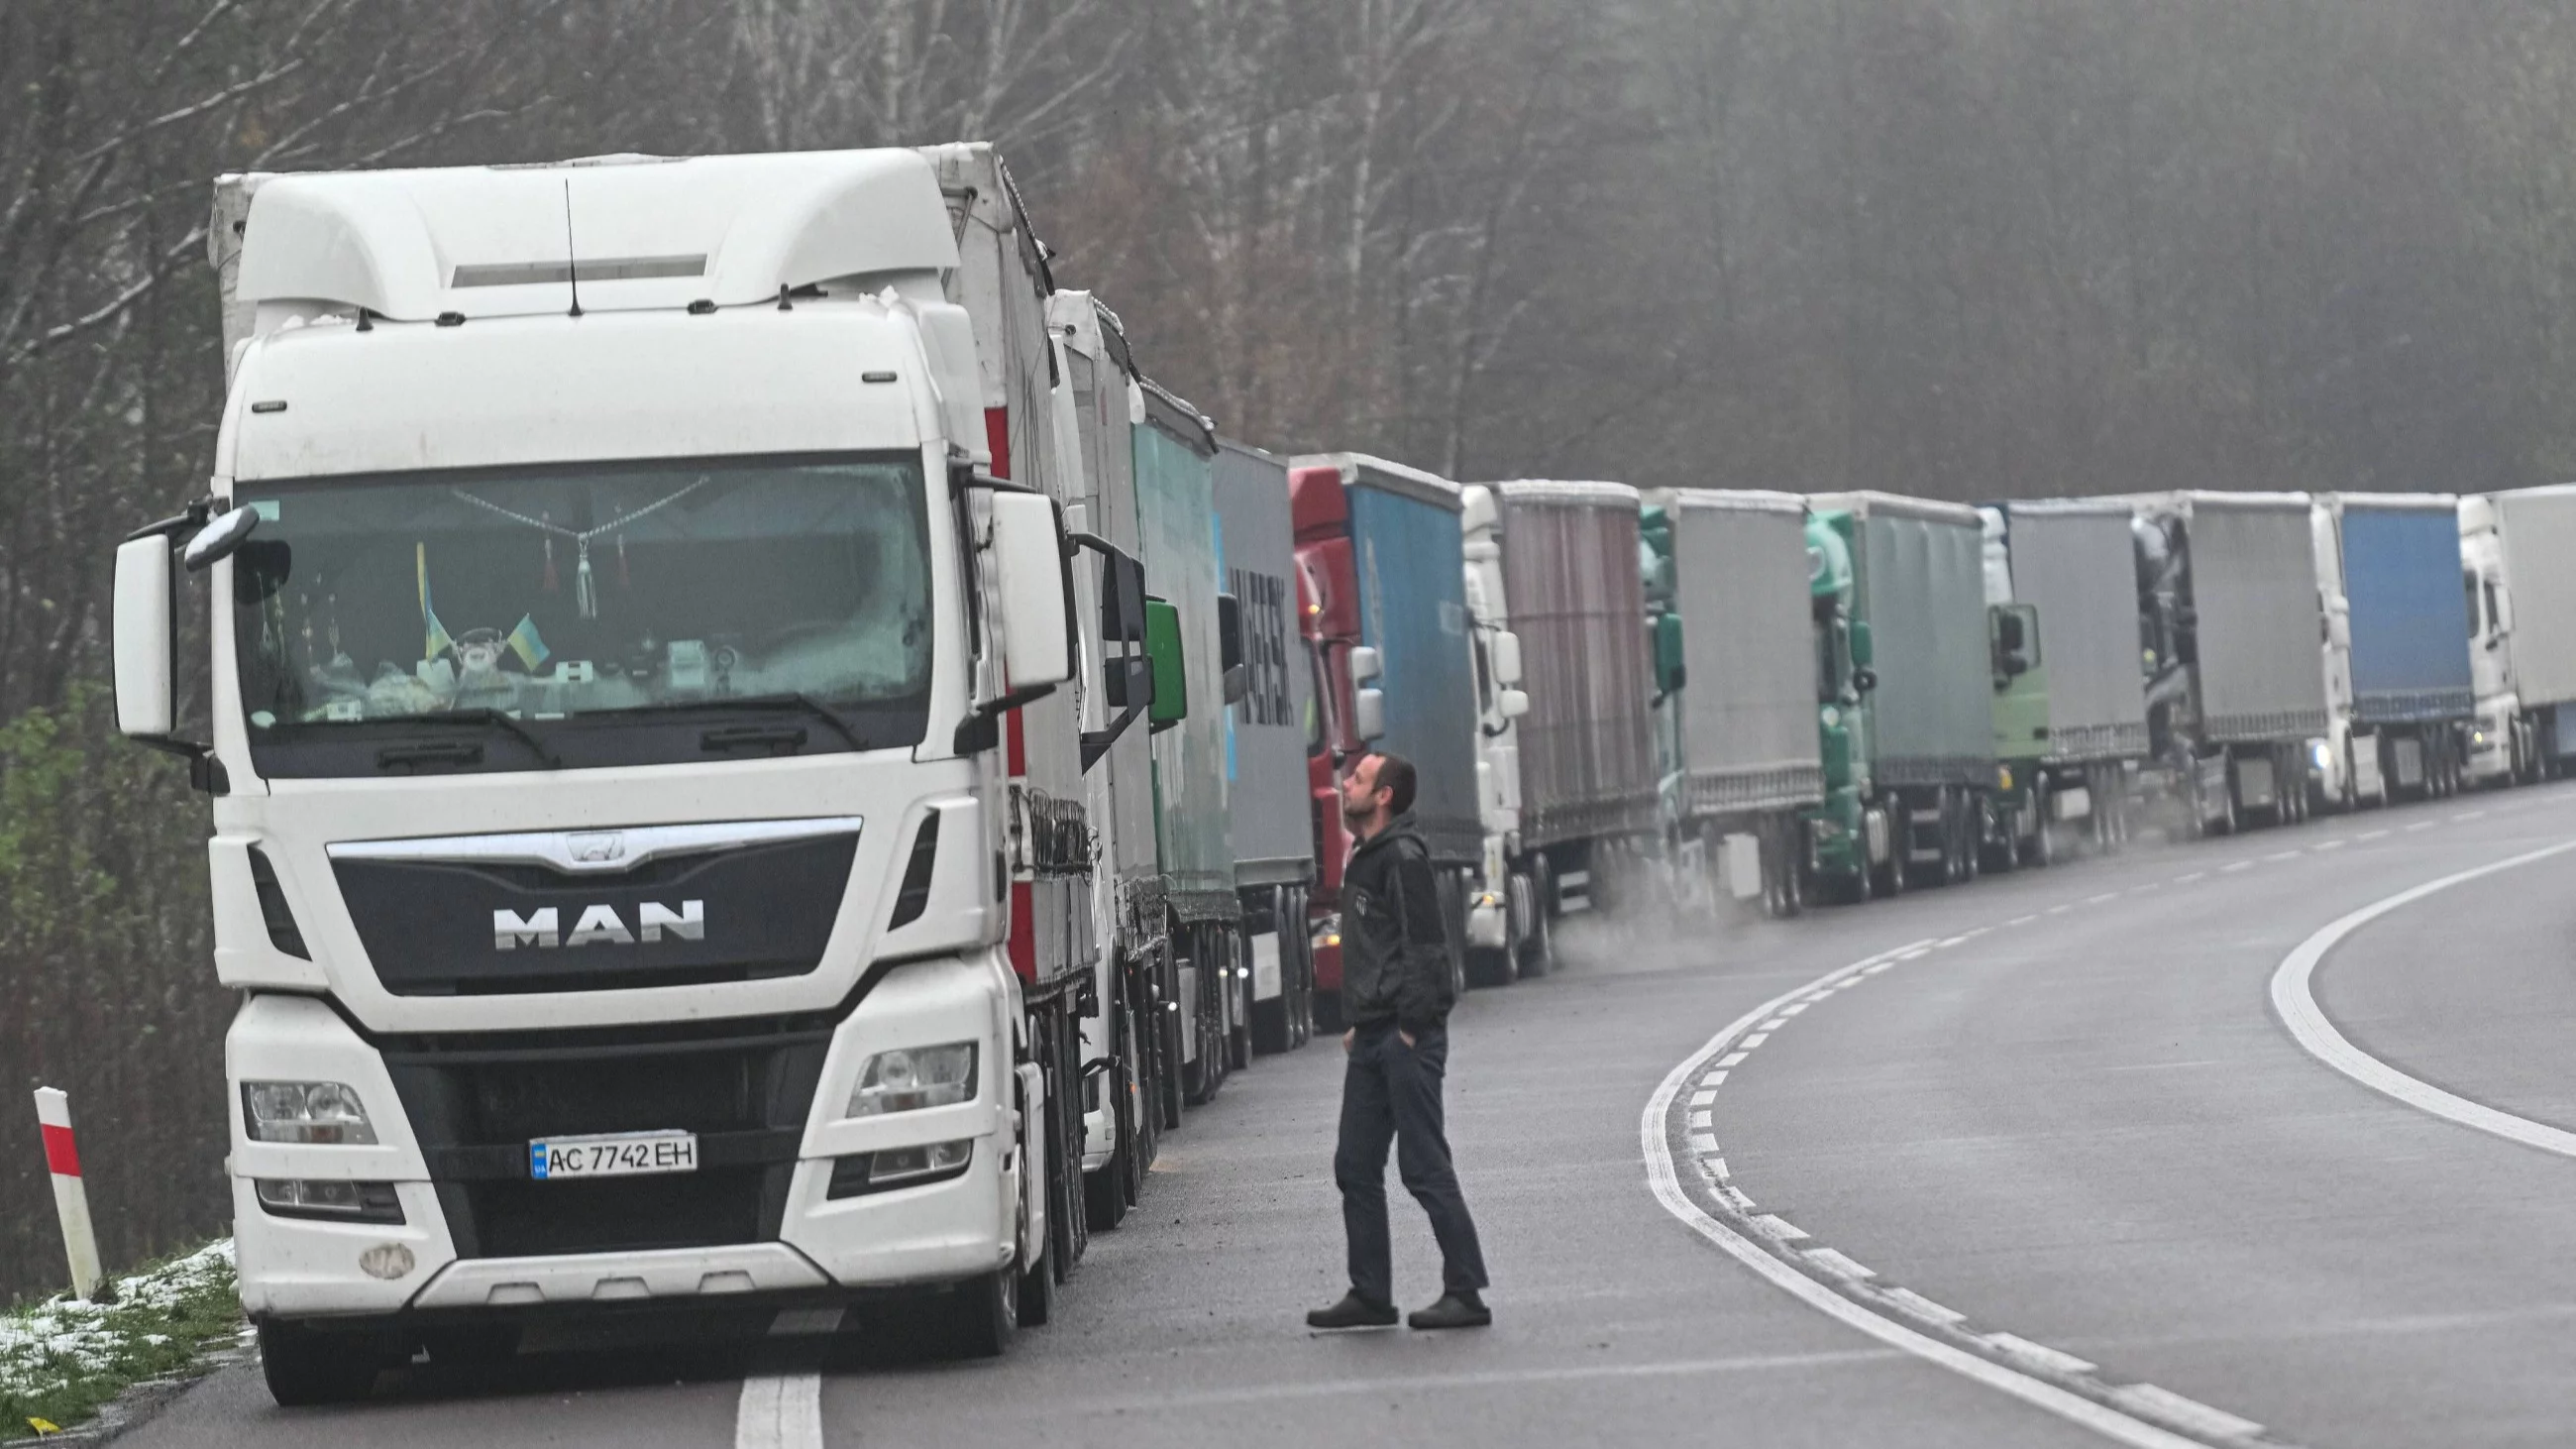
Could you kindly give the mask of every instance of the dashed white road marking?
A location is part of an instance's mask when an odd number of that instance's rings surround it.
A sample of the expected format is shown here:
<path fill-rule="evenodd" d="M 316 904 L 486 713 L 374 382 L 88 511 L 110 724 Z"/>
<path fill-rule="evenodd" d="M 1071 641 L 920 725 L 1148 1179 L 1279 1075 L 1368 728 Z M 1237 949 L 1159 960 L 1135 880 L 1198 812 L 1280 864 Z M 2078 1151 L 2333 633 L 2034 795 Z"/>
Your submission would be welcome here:
<path fill-rule="evenodd" d="M 2195 871 L 2175 877 L 2174 884 L 2189 884 L 2197 882 L 2206 878 L 2208 871 Z"/>
<path fill-rule="evenodd" d="M 2243 859 L 2224 864 L 2219 867 L 2221 872 L 2231 873 L 2245 870 L 2251 868 L 2256 862 L 2251 859 Z"/>
<path fill-rule="evenodd" d="M 1807 1261 L 1823 1270 L 1842 1277 L 1864 1280 L 1876 1278 L 1875 1272 L 1837 1250 L 1829 1248 L 1806 1250 L 1803 1256 Z"/>
<path fill-rule="evenodd" d="M 1689 1140 L 1692 1150 L 1696 1153 L 1704 1155 L 1715 1155 L 1721 1150 L 1719 1144 L 1714 1136 L 1707 1133 L 1699 1133 L 1691 1136 Z"/>
<path fill-rule="evenodd" d="M 2329 951 L 2362 926 L 2418 900 L 2462 883 L 2576 850 L 2574 839 L 2431 880 L 2349 913 L 2315 932 L 2284 958 L 2270 982 L 2272 1006 L 2298 1043 L 2317 1058 L 2363 1085 L 2419 1110 L 2525 1145 L 2564 1156 L 2576 1157 L 2576 1133 L 2488 1107 L 2408 1075 L 2359 1049 L 2332 1024 L 2313 995 L 2313 976 Z"/>
<path fill-rule="evenodd" d="M 1755 1033 L 1744 1038 L 1740 1045 L 1748 1050 L 1758 1048 L 1769 1038 L 1769 1031 Z"/>
<path fill-rule="evenodd" d="M 1783 1007 L 1778 1015 L 1784 1020 L 1802 1013 L 1813 1003 L 1808 1001 L 1799 1001 Z"/>
<path fill-rule="evenodd" d="M 2004 923 L 2009 927 L 2030 924 L 2040 919 L 2039 915 L 2035 913 L 2013 918 Z"/>
<path fill-rule="evenodd" d="M 1692 1112 L 1689 1116 L 1688 1121 L 1689 1126 L 1696 1129 L 1708 1129 L 1713 1126 L 1712 1113 L 1706 1110 Z"/>
<path fill-rule="evenodd" d="M 2388 828 L 2378 828 L 2361 832 L 2356 838 L 2363 841 L 2377 840 L 2385 837 L 2392 833 Z"/>
<path fill-rule="evenodd" d="M 1700 1050 L 1676 1065 L 1651 1096 L 1640 1117 L 1640 1148 L 1647 1165 L 1649 1185 L 1660 1204 L 1679 1221 L 1752 1272 L 1816 1310 L 1865 1335 L 2135 1449 L 2207 1449 L 2188 1437 L 1935 1337 L 1895 1315 L 1865 1306 L 1786 1262 L 1765 1247 L 1703 1210 L 1682 1188 L 1666 1131 L 1670 1113 L 1684 1083 L 1709 1059 L 1723 1051 L 1788 998 L 1785 994 L 1728 1024 Z M 1729 1183 L 1715 1186 L 1715 1195 L 1763 1232 L 1788 1225 L 1775 1217 L 1751 1218 L 1752 1202 Z M 1842 967 L 1820 979 L 1828 983 L 1886 958 L 1883 953 Z M 1948 1313 L 1938 1310 L 1925 1316 L 1938 1321 Z"/>
<path fill-rule="evenodd" d="M 2313 848 L 2317 851 L 2321 852 L 2343 848 L 2350 844 L 2350 838 L 2335 838 L 2320 842 Z"/>
<path fill-rule="evenodd" d="M 2202 1403 L 2152 1384 L 2136 1384 L 2113 1391 L 2112 1397 L 2123 1404 L 2147 1412 L 2155 1413 L 2191 1426 L 2199 1432 L 2218 1438 L 2243 1438 L 2262 1433 L 2263 1425 Z"/>
<path fill-rule="evenodd" d="M 1729 1074 L 1724 1071 L 1711 1071 L 1702 1078 L 1704 1086 L 1712 1088 L 1723 1084 Z"/>
<path fill-rule="evenodd" d="M 1966 1321 L 1966 1315 L 1948 1308 L 1908 1288 L 1880 1289 L 1880 1294 L 1896 1306 L 1926 1320 L 1946 1325 L 1954 1325 Z"/>
<path fill-rule="evenodd" d="M 2406 832 L 2411 833 L 2431 829 L 2435 822 L 2427 821 L 2417 821 L 2407 824 L 2403 828 Z"/>
<path fill-rule="evenodd" d="M 2004 1353 L 2033 1362 L 2062 1373 L 2077 1374 L 2092 1372 L 2097 1366 L 2089 1361 L 2054 1348 L 2008 1333 L 1996 1332 L 1983 1335 L 1984 1342 Z"/>
<path fill-rule="evenodd" d="M 2060 915 L 2068 913 L 2074 908 L 2072 904 L 2060 904 L 2048 908 L 2044 914 L 2051 915 Z"/>
<path fill-rule="evenodd" d="M 1727 1181 L 1731 1175 L 1725 1158 L 1721 1156 L 1705 1158 L 1702 1167 L 1711 1177 L 1720 1182 Z"/>
<path fill-rule="evenodd" d="M 1717 1093 L 1712 1089 L 1704 1089 L 1692 1095 L 1691 1102 L 1693 1108 L 1703 1108 L 1712 1105 L 1717 1097 Z"/>
<path fill-rule="evenodd" d="M 1718 1061 L 1717 1066 L 1721 1068 L 1730 1068 L 1740 1063 L 1746 1059 L 1749 1053 L 1744 1051 L 1738 1051 L 1729 1054 Z"/>
<path fill-rule="evenodd" d="M 2118 898 L 2118 892 L 2105 892 L 2085 898 L 2084 905 L 2095 905 L 2109 902 Z"/>
<path fill-rule="evenodd" d="M 1769 1236 L 1785 1241 L 1805 1240 L 1809 1235 L 1776 1214 L 1762 1214 L 1751 1220 L 1755 1227 Z"/>
<path fill-rule="evenodd" d="M 2484 809 L 2474 809 L 2455 813 L 2450 816 L 2451 820 L 2457 822 L 2470 821 L 2482 818 L 2489 812 Z"/>
<path fill-rule="evenodd" d="M 1909 949 L 1894 955 L 1892 959 L 1896 962 L 1907 962 L 1918 959 L 1929 954 L 1933 948 L 1930 944 L 1926 944 Z"/>
<path fill-rule="evenodd" d="M 1879 962 L 1864 968 L 1863 976 L 1871 976 L 1878 975 L 1894 968 L 1897 963 L 1891 962 Z"/>
<path fill-rule="evenodd" d="M 2294 849 L 2265 855 L 2262 859 L 2268 862 L 2280 862 L 2297 860 L 2305 852 Z"/>
<path fill-rule="evenodd" d="M 744 1379 L 738 1404 L 735 1449 L 823 1449 L 819 1372 L 755 1375 Z"/>

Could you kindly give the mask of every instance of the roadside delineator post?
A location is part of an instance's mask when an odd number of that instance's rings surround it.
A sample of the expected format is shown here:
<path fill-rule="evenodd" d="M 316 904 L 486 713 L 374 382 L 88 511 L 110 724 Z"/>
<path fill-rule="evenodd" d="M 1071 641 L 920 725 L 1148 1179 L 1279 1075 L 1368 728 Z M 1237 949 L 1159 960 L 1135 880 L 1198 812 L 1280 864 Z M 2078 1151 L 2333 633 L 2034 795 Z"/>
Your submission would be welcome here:
<path fill-rule="evenodd" d="M 104 1280 L 93 1222 L 87 1200 L 65 1093 L 58 1088 L 37 1088 L 34 1094 L 46 1158 L 73 1283 L 73 1296 L 90 1301 L 106 1301 L 101 1295 Z"/>

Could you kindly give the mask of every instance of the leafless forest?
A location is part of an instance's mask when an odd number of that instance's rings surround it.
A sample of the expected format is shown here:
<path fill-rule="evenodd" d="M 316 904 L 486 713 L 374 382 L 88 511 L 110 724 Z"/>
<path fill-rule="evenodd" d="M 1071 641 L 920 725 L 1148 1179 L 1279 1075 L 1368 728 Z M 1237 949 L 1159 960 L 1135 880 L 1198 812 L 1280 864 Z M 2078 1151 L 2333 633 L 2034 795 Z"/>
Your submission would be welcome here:
<path fill-rule="evenodd" d="M 1876 487 L 1955 498 L 2201 486 L 2486 489 L 2576 474 L 2576 6 L 2541 0 L 1600 0 L 450 0 L 0 0 L 0 973 L 0 1076 L 21 1094 L 0 1104 L 0 1297 L 52 1286 L 62 1275 L 27 1086 L 70 1089 L 111 1257 L 124 1262 L 220 1227 L 222 997 L 211 981 L 199 802 L 160 760 L 103 739 L 108 545 L 200 487 L 222 377 L 202 226 L 215 172 L 990 139 L 1004 143 L 1069 284 L 1099 289 L 1129 320 L 1145 364 L 1239 436 L 1280 448 L 1367 448 L 1462 477 L 1545 475 L 1805 489 Z"/>

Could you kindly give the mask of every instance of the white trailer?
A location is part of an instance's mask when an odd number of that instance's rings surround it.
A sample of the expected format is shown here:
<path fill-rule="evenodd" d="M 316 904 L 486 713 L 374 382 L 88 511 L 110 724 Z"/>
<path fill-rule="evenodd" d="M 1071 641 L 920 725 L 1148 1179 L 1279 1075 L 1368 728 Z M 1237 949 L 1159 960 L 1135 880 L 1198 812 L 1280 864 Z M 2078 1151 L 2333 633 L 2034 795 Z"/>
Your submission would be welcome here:
<path fill-rule="evenodd" d="M 1081 720 L 1105 672 L 1096 620 L 1076 614 L 1064 529 L 1071 419 L 1033 238 L 989 149 L 941 148 L 225 179 L 213 237 L 234 342 L 210 494 L 119 548 L 114 613 L 119 729 L 189 759 L 215 815 L 210 851 L 218 979 L 244 996 L 226 1050 L 238 1273 L 274 1394 L 288 1403 L 354 1397 L 423 1345 L 436 1357 L 505 1351 L 531 1320 L 652 1309 L 758 1330 L 834 1324 L 856 1300 L 906 1289 L 921 1333 L 985 1354 L 1049 1312 L 1057 1271 L 1078 1247 L 1079 1014 L 1096 988 Z M 213 694 L 208 737 L 183 736 L 173 713 L 179 566 L 209 571 Z M 1110 557 L 1094 596 L 1130 588 L 1133 561 Z"/>

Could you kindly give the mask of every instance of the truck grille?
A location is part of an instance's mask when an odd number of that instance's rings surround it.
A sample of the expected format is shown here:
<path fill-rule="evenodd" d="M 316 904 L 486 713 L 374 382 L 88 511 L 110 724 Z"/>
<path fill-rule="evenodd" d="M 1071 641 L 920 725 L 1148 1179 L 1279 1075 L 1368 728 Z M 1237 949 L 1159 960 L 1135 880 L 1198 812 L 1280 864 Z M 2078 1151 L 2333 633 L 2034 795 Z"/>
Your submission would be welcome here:
<path fill-rule="evenodd" d="M 797 1152 L 831 1034 L 828 1018 L 801 1015 L 678 1026 L 404 1038 L 387 1042 L 385 1055 L 397 1093 L 419 1138 L 460 1256 L 471 1258 L 606 1252 L 758 1242 L 777 1238 Z M 697 1172 L 562 1183 L 536 1182 L 528 1176 L 527 1143 L 546 1137 L 668 1129 L 697 1132 L 701 1162 Z"/>

